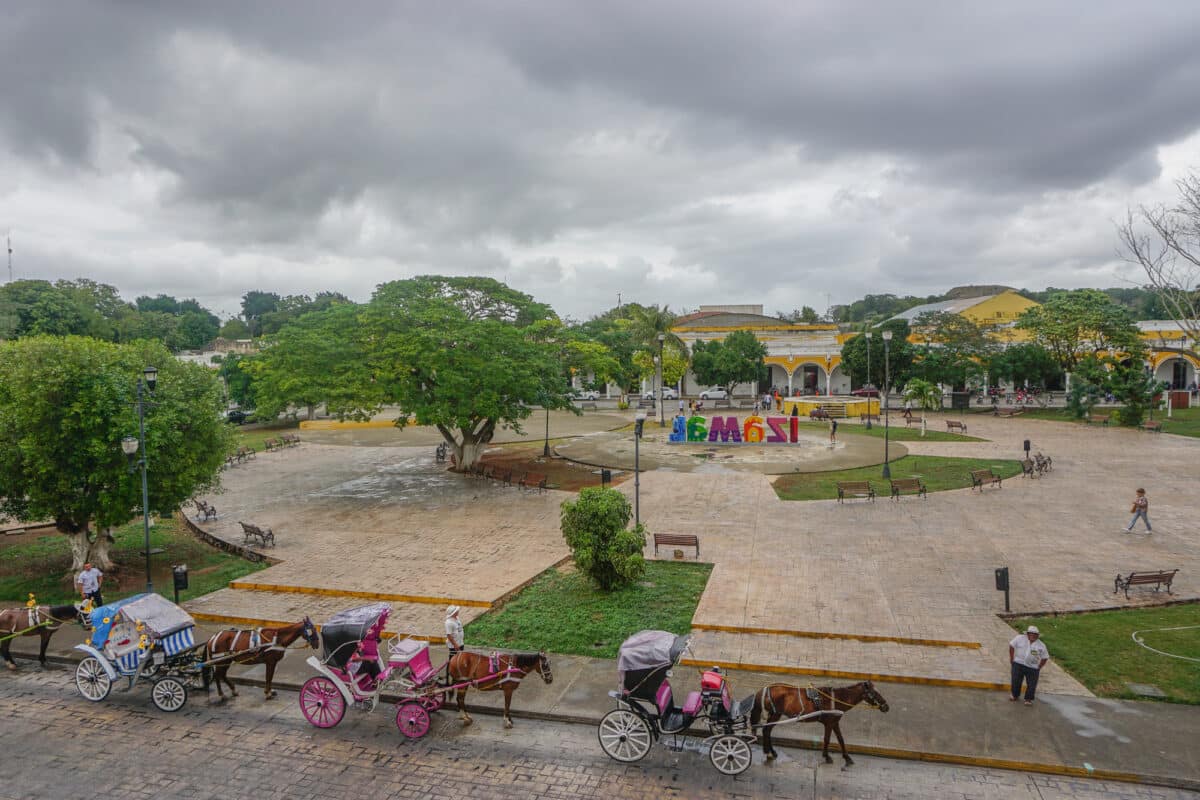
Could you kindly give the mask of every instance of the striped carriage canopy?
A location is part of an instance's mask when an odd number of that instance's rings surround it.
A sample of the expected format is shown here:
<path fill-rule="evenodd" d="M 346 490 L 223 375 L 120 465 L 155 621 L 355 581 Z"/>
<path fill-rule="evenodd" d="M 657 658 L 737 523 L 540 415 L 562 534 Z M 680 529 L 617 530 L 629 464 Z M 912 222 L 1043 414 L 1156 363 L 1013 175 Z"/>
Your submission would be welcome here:
<path fill-rule="evenodd" d="M 158 642 L 167 655 L 173 655 L 193 645 L 192 630 L 195 624 L 194 619 L 181 608 L 160 595 L 149 593 L 143 593 L 94 609 L 90 615 L 93 628 L 90 645 L 100 651 L 108 640 L 112 627 L 120 622 L 142 623 L 146 634 Z"/>

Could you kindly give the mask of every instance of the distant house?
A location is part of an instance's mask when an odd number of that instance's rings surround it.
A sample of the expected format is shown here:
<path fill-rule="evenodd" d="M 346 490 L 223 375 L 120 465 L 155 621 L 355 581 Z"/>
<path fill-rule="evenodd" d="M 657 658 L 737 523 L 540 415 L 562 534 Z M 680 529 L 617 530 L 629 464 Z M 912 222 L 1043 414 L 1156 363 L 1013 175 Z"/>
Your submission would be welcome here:
<path fill-rule="evenodd" d="M 228 353 L 247 354 L 257 352 L 258 348 L 253 339 L 240 339 L 232 340 L 221 337 L 217 337 L 207 346 L 206 351 L 214 352 L 224 354 Z"/>

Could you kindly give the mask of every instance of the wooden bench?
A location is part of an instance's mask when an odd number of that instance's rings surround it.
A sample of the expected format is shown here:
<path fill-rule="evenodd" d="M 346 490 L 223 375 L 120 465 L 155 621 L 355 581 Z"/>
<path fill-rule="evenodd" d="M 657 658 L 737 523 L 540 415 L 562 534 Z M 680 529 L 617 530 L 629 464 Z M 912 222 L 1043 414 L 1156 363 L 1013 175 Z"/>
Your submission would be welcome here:
<path fill-rule="evenodd" d="M 899 501 L 900 495 L 905 493 L 916 494 L 927 499 L 927 491 L 925 486 L 920 478 L 908 478 L 904 479 L 890 479 L 892 499 Z"/>
<path fill-rule="evenodd" d="M 594 402 L 584 402 L 580 404 L 581 410 L 590 410 L 594 411 L 598 410 L 598 405 Z"/>
<path fill-rule="evenodd" d="M 195 500 L 194 504 L 197 510 L 197 518 L 201 521 L 207 521 L 210 519 L 216 519 L 218 515 L 215 507 L 202 500 Z"/>
<path fill-rule="evenodd" d="M 1158 421 L 1146 420 L 1139 427 L 1143 430 L 1153 432 L 1161 433 L 1163 429 L 1163 424 Z"/>
<path fill-rule="evenodd" d="M 983 488 L 985 484 L 992 485 L 1002 489 L 1002 478 L 994 473 L 988 468 L 983 470 L 974 470 L 970 471 L 970 475 L 972 484 L 972 490 L 977 488 L 982 492 Z"/>
<path fill-rule="evenodd" d="M 691 546 L 695 548 L 696 558 L 699 558 L 699 540 L 696 535 L 684 534 L 671 534 L 653 533 L 654 545 L 654 553 L 656 556 L 660 545 L 673 546 Z"/>
<path fill-rule="evenodd" d="M 238 448 L 236 456 L 239 461 L 252 459 L 256 457 L 256 449 L 249 447 L 243 446 Z"/>
<path fill-rule="evenodd" d="M 520 480 L 517 487 L 522 490 L 528 489 L 540 493 L 546 491 L 548 479 L 546 475 L 534 473 L 526 473 Z"/>
<path fill-rule="evenodd" d="M 1124 589 L 1126 598 L 1129 599 L 1129 587 L 1133 585 L 1145 585 L 1154 584 L 1156 593 L 1165 584 L 1168 594 L 1172 594 L 1171 585 L 1175 575 L 1180 570 L 1176 569 L 1169 571 L 1152 571 L 1130 572 L 1128 576 L 1123 577 L 1119 574 L 1115 577 L 1114 586 L 1114 593 Z"/>
<path fill-rule="evenodd" d="M 1052 460 L 1049 456 L 1045 456 L 1038 451 L 1034 456 L 1035 467 L 1038 474 L 1041 475 L 1052 470 Z"/>
<path fill-rule="evenodd" d="M 264 445 L 267 452 L 270 452 L 278 449 L 282 449 L 285 446 L 279 440 L 272 438 L 264 440 Z"/>
<path fill-rule="evenodd" d="M 1109 415 L 1089 415 L 1086 419 L 1087 425 L 1096 424 L 1106 426 L 1110 423 L 1110 419 Z"/>
<path fill-rule="evenodd" d="M 244 543 L 248 544 L 255 540 L 261 541 L 262 546 L 270 545 L 271 547 L 275 547 L 275 536 L 270 528 L 265 528 L 239 521 L 244 533 Z"/>
<path fill-rule="evenodd" d="M 446 461 L 448 450 L 448 445 L 444 442 L 439 444 L 435 450 L 435 459 L 436 463 L 443 463 Z"/>
<path fill-rule="evenodd" d="M 865 414 L 860 414 L 860 422 L 864 423 L 871 422 L 877 424 L 880 420 L 879 415 L 875 414 L 863 413 Z"/>
<path fill-rule="evenodd" d="M 301 440 L 298 434 L 283 434 L 281 438 L 284 445 L 287 446 L 295 446 L 300 444 Z"/>
<path fill-rule="evenodd" d="M 1021 461 L 1022 471 L 1022 477 L 1034 477 L 1036 466 L 1034 459 L 1027 458 Z"/>
<path fill-rule="evenodd" d="M 507 487 L 512 487 L 513 483 L 513 470 L 510 469 L 498 474 L 498 479 Z"/>
<path fill-rule="evenodd" d="M 731 403 L 729 399 L 718 399 L 714 401 L 714 408 L 721 409 L 731 409 Z"/>
<path fill-rule="evenodd" d="M 837 498 L 839 503 L 843 502 L 846 495 L 869 498 L 873 502 L 875 499 L 876 494 L 869 481 L 837 481 Z"/>
<path fill-rule="evenodd" d="M 904 418 L 906 426 L 907 427 L 914 425 L 920 425 L 922 421 L 921 417 L 915 416 L 909 416 Z"/>
<path fill-rule="evenodd" d="M 964 434 L 967 432 L 967 427 L 964 422 L 957 420 L 946 420 L 947 431 L 950 432 L 956 430 Z"/>

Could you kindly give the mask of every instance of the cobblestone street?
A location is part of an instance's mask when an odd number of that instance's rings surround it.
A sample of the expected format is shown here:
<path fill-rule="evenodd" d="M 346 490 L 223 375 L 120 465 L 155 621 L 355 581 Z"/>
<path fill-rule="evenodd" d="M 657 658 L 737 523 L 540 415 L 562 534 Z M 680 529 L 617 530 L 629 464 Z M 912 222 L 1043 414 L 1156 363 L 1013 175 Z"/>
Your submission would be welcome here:
<path fill-rule="evenodd" d="M 284 692 L 272 703 L 244 696 L 234 704 L 210 708 L 198 692 L 177 715 L 157 712 L 142 688 L 92 706 L 77 696 L 67 667 L 42 672 L 35 669 L 0 677 L 0 751 L 4 752 L 0 800 L 60 797 L 177 798 L 205 799 L 362 797 L 367 798 L 731 798 L 988 798 L 1054 800 L 1061 798 L 1137 798 L 1141 800 L 1198 797 L 1187 792 L 1151 787 L 859 757 L 851 770 L 818 765 L 815 752 L 781 750 L 780 762 L 767 766 L 757 763 L 739 780 L 719 776 L 701 752 L 672 753 L 657 747 L 641 764 L 625 767 L 609 760 L 599 748 L 593 727 L 518 720 L 516 729 L 504 732 L 498 718 L 481 715 L 465 730 L 451 713 L 437 714 L 432 734 L 419 742 L 402 741 L 385 706 L 369 715 L 351 712 L 338 728 L 322 732 L 309 726 L 299 714 L 294 693 Z"/>

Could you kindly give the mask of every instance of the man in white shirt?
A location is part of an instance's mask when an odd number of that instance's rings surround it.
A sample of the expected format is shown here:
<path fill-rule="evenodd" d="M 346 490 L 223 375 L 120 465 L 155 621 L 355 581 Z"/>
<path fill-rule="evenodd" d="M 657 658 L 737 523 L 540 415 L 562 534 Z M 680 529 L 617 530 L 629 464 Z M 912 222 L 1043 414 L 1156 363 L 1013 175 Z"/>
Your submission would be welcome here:
<path fill-rule="evenodd" d="M 461 609 L 456 605 L 452 605 L 447 608 L 445 621 L 446 641 L 450 659 L 463 650 L 464 646 L 464 629 L 458 617 Z M 447 661 L 446 678 L 449 684 L 449 661 Z"/>
<path fill-rule="evenodd" d="M 101 586 L 104 574 L 89 562 L 83 565 L 83 570 L 76 578 L 75 582 L 80 588 L 82 600 L 91 599 L 95 608 L 104 605 L 101 593 Z"/>
<path fill-rule="evenodd" d="M 1048 649 L 1040 639 L 1040 633 L 1037 627 L 1030 625 L 1024 634 L 1018 634 L 1009 642 L 1009 653 L 1011 665 L 1011 693 L 1010 700 L 1015 702 L 1019 699 L 1022 682 L 1025 682 L 1025 705 L 1032 705 L 1041 669 L 1048 662 L 1049 656 Z"/>

